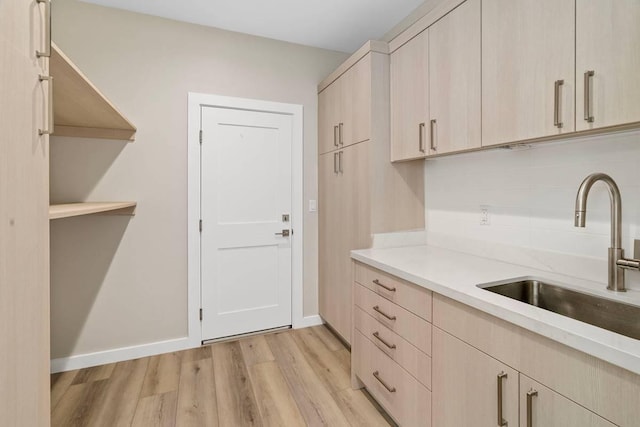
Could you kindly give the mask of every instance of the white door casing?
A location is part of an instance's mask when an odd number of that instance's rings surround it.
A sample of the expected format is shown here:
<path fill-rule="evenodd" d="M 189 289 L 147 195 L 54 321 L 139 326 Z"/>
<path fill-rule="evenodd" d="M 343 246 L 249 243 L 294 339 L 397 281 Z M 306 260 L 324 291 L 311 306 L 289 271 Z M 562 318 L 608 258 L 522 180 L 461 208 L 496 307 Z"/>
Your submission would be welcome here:
<path fill-rule="evenodd" d="M 283 114 L 204 106 L 202 111 L 201 184 L 201 216 L 203 223 L 201 235 L 201 294 L 203 314 L 202 327 L 202 340 L 211 339 L 291 325 L 291 248 L 289 232 L 291 209 L 291 168 L 292 116 Z"/>
<path fill-rule="evenodd" d="M 299 105 L 196 93 L 189 93 L 188 158 L 188 298 L 188 326 L 190 346 L 199 346 L 202 340 L 211 338 L 204 335 L 206 328 L 199 318 L 199 309 L 206 296 L 202 295 L 200 284 L 205 272 L 204 253 L 201 261 L 201 236 L 199 230 L 199 221 L 201 217 L 201 202 L 203 190 L 201 179 L 201 149 L 199 133 L 202 120 L 201 113 L 206 108 L 211 107 L 219 110 L 240 111 L 255 113 L 267 113 L 275 115 L 289 117 L 291 125 L 291 173 L 290 222 L 288 228 L 284 222 L 275 230 L 292 229 L 292 236 L 285 238 L 273 235 L 275 241 L 288 240 L 288 246 L 283 249 L 292 251 L 289 259 L 291 263 L 290 310 L 290 319 L 287 324 L 291 324 L 294 328 L 305 327 L 320 323 L 319 316 L 303 316 L 302 270 L 303 212 L 303 107 Z M 267 268 L 262 264 L 256 264 L 252 272 L 239 271 L 246 275 L 258 275 L 259 268 Z M 208 225 L 206 219 L 203 223 L 203 230 L 206 234 Z M 287 212 L 279 212 L 277 219 L 281 222 L 281 214 Z M 241 312 L 243 308 L 235 307 L 235 311 Z M 249 214 L 255 216 L 256 212 L 250 210 Z M 208 315 L 205 308 L 204 321 Z M 202 139 L 207 140 L 206 132 Z M 262 323 L 259 327 L 263 328 L 266 324 Z M 230 274 L 231 270 L 221 274 Z M 263 248 L 262 252 L 270 251 Z M 233 311 L 227 309 L 222 312 Z"/>

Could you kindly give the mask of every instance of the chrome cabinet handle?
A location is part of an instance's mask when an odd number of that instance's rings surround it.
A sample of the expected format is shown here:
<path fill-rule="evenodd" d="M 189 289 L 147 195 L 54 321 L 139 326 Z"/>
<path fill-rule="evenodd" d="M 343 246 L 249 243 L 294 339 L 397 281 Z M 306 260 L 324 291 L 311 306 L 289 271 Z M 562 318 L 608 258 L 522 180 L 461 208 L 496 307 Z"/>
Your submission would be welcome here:
<path fill-rule="evenodd" d="M 387 347 L 390 349 L 396 349 L 396 346 L 397 345 L 388 343 L 388 342 L 379 336 L 379 332 L 377 331 L 372 334 L 373 336 L 374 337 L 381 342 Z"/>
<path fill-rule="evenodd" d="M 497 423 L 498 427 L 503 427 L 508 425 L 508 423 L 503 417 L 503 379 L 507 379 L 507 375 L 505 372 L 501 372 L 501 373 L 497 375 Z"/>
<path fill-rule="evenodd" d="M 338 154 L 338 161 L 339 169 L 338 167 L 339 173 L 343 173 L 343 151 L 340 151 Z"/>
<path fill-rule="evenodd" d="M 373 374 L 374 377 L 385 387 L 388 392 L 392 393 L 396 392 L 396 388 L 394 387 L 390 387 L 384 380 L 383 381 L 379 375 L 379 371 L 374 371 Z"/>
<path fill-rule="evenodd" d="M 554 126 L 558 128 L 562 128 L 563 126 L 560 108 L 561 110 L 560 96 L 561 88 L 564 84 L 564 80 L 556 80 L 554 84 Z"/>
<path fill-rule="evenodd" d="M 35 0 L 39 3 L 45 3 L 45 29 L 44 27 L 45 35 L 45 47 L 44 51 L 36 50 L 36 57 L 51 57 L 51 4 L 50 0 Z"/>
<path fill-rule="evenodd" d="M 337 174 L 338 172 L 337 160 L 338 158 L 338 152 L 334 153 L 334 174 Z"/>
<path fill-rule="evenodd" d="M 436 119 L 432 119 L 430 122 L 430 149 L 433 151 L 437 151 L 436 130 Z"/>
<path fill-rule="evenodd" d="M 593 70 L 589 70 L 584 73 L 584 120 L 590 123 L 594 122 L 594 117 L 592 113 L 591 79 L 595 74 Z"/>
<path fill-rule="evenodd" d="M 419 124 L 419 151 L 423 153 L 427 152 L 426 151 L 424 145 L 424 136 L 425 123 L 423 122 Z"/>
<path fill-rule="evenodd" d="M 53 98 L 53 77 L 49 76 L 39 75 L 39 82 L 48 81 L 48 130 L 40 129 L 39 128 L 38 132 L 40 136 L 45 135 L 52 135 L 54 131 L 54 121 Z"/>
<path fill-rule="evenodd" d="M 526 412 L 527 422 L 526 426 L 529 427 L 533 427 L 533 411 L 532 406 L 533 402 L 533 397 L 538 395 L 537 391 L 533 389 L 531 389 L 531 390 L 527 392 L 527 407 Z"/>
<path fill-rule="evenodd" d="M 375 284 L 390 292 L 396 292 L 396 288 L 394 287 L 389 287 L 381 283 L 378 279 L 374 279 L 373 282 Z"/>
<path fill-rule="evenodd" d="M 377 306 L 377 305 L 373 307 L 373 310 L 377 312 L 389 320 L 395 321 L 396 320 L 396 316 L 391 316 L 384 312 Z"/>
<path fill-rule="evenodd" d="M 340 145 L 344 145 L 343 136 L 343 123 L 339 123 L 338 127 L 339 143 Z"/>
<path fill-rule="evenodd" d="M 333 130 L 334 131 L 333 134 L 334 146 L 337 147 L 338 147 L 338 139 L 337 135 L 338 131 L 338 126 L 336 125 Z"/>

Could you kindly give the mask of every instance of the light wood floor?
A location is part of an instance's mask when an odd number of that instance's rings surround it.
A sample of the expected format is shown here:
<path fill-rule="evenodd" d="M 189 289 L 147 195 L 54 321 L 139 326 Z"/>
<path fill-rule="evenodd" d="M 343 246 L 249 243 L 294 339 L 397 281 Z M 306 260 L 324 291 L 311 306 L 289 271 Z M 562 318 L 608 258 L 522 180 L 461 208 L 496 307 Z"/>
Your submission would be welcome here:
<path fill-rule="evenodd" d="M 364 392 L 350 389 L 350 352 L 323 326 L 251 337 L 189 350 L 51 375 L 52 426 L 187 426 L 329 426 L 388 426 L 388 423 Z"/>

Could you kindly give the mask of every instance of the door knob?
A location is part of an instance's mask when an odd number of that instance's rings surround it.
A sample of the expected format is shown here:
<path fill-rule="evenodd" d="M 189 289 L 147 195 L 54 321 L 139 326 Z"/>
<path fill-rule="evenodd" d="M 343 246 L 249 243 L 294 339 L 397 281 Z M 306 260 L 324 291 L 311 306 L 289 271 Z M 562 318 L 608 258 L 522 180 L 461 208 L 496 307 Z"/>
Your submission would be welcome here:
<path fill-rule="evenodd" d="M 290 234 L 290 230 L 286 229 L 284 231 L 283 229 L 281 233 L 275 233 L 275 235 L 279 235 L 284 237 L 288 237 Z"/>

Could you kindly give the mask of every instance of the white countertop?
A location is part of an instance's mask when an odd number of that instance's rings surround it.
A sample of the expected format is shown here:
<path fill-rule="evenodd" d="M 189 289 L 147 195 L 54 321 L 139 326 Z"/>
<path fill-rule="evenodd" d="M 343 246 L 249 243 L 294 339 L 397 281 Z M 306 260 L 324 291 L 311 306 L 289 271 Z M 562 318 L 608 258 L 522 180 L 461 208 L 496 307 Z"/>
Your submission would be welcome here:
<path fill-rule="evenodd" d="M 640 292 L 632 291 L 622 294 L 616 294 L 606 290 L 606 284 L 600 284 L 531 268 L 507 263 L 432 246 L 412 246 L 408 247 L 358 250 L 351 253 L 352 258 L 366 264 L 524 328 L 633 372 L 640 375 L 640 341 L 612 332 L 478 288 L 476 285 L 526 276 L 533 276 L 574 289 L 615 300 L 640 306 Z"/>

